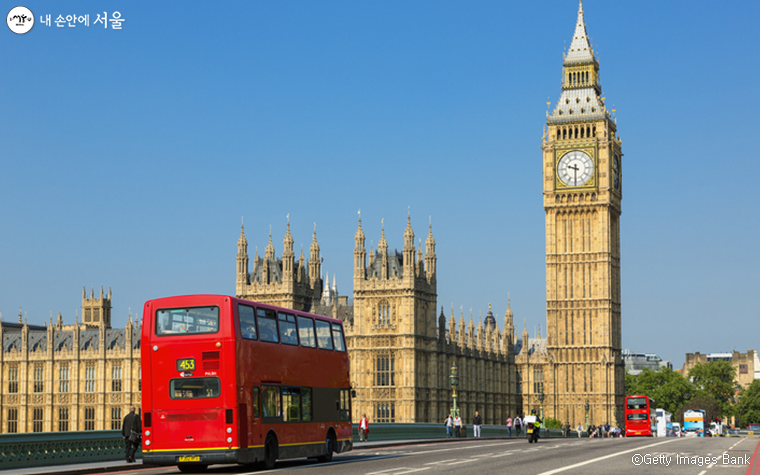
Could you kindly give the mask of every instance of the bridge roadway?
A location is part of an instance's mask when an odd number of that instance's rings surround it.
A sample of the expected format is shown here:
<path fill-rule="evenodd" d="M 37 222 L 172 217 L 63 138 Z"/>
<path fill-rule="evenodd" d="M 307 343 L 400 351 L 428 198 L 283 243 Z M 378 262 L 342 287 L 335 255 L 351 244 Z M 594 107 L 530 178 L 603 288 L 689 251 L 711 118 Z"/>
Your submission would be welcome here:
<path fill-rule="evenodd" d="M 352 452 L 336 455 L 331 463 L 323 464 L 308 460 L 279 461 L 273 471 L 255 471 L 239 466 L 213 466 L 205 473 L 242 475 L 287 471 L 294 475 L 319 474 L 343 475 L 462 474 L 507 474 L 554 475 L 623 474 L 652 475 L 656 474 L 693 475 L 760 475 L 760 438 L 630 438 L 608 439 L 541 439 L 538 444 L 529 444 L 525 439 L 477 439 L 394 442 L 359 443 Z M 43 473 L 111 473 L 143 475 L 159 475 L 180 473 L 175 466 L 157 468 L 113 463 L 109 466 L 62 466 L 23 470 L 0 471 L 0 475 Z"/>

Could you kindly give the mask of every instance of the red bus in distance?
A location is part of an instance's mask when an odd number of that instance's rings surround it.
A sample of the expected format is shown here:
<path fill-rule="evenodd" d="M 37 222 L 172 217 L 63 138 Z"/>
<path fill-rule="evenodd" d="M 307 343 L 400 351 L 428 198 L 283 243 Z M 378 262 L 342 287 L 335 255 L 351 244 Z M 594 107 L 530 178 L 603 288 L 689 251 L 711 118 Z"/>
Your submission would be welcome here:
<path fill-rule="evenodd" d="M 187 295 L 150 300 L 144 305 L 141 347 L 143 431 L 143 462 L 147 464 L 177 465 L 182 472 L 202 471 L 210 464 L 260 464 L 271 469 L 277 459 L 311 457 L 330 462 L 334 453 L 352 450 L 352 436 L 349 365 L 341 320 L 220 295 Z"/>
<path fill-rule="evenodd" d="M 625 436 L 652 436 L 656 435 L 656 404 L 653 398 L 641 395 L 626 396 L 625 403 Z"/>

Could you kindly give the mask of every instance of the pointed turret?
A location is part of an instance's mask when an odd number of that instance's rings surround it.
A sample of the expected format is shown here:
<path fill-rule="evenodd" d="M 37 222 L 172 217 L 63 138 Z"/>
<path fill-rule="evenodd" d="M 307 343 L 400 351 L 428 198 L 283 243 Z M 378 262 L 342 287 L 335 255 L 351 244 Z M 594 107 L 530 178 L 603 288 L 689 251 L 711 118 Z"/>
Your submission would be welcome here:
<path fill-rule="evenodd" d="M 358 227 L 355 236 L 355 240 L 354 259 L 355 263 L 354 272 L 354 279 L 360 279 L 362 280 L 366 278 L 366 259 L 365 238 L 365 234 L 362 228 L 361 221 L 361 215 L 359 210 Z"/>
<path fill-rule="evenodd" d="M 474 322 L 473 323 L 472 309 L 470 309 L 470 318 L 468 326 L 468 347 L 473 350 L 476 349 L 477 341 L 477 337 Z"/>
<path fill-rule="evenodd" d="M 441 344 L 446 342 L 446 321 L 443 306 L 441 306 L 441 310 L 438 321 L 438 340 Z"/>
<path fill-rule="evenodd" d="M 378 253 L 382 263 L 381 268 L 381 279 L 385 281 L 388 277 L 388 258 L 387 253 L 388 245 L 384 233 L 384 220 L 381 220 L 381 236 L 380 240 L 378 244 Z"/>
<path fill-rule="evenodd" d="M 321 290 L 322 286 L 321 277 L 321 271 L 320 248 L 317 241 L 316 232 L 316 222 L 314 225 L 313 237 L 310 249 L 309 274 L 309 281 L 310 287 L 314 290 Z"/>
<path fill-rule="evenodd" d="M 410 214 L 408 214 L 407 224 L 404 233 L 403 262 L 403 273 L 405 278 L 413 278 L 415 274 L 415 265 L 414 260 L 415 256 L 414 233 L 411 224 Z"/>
<path fill-rule="evenodd" d="M 241 230 L 237 245 L 237 254 L 236 258 L 237 262 L 236 283 L 237 295 L 243 295 L 243 286 L 249 284 L 248 276 L 249 260 L 247 251 L 248 243 L 244 233 L 244 227 L 241 223 Z"/>
<path fill-rule="evenodd" d="M 505 354 L 509 354 L 510 348 L 512 348 L 514 344 L 514 329 L 513 314 L 510 303 L 510 299 L 508 297 L 508 307 L 505 312 L 504 321 L 504 328 L 503 335 L 502 348 Z"/>
<path fill-rule="evenodd" d="M 429 231 L 426 241 L 425 260 L 425 266 L 426 278 L 429 283 L 434 284 L 436 280 L 436 264 L 437 260 L 435 250 L 435 241 L 432 232 L 432 218 L 430 218 Z"/>
<path fill-rule="evenodd" d="M 487 315 L 485 319 L 485 326 L 486 328 L 490 328 L 491 330 L 495 329 L 497 325 L 495 317 L 492 311 L 492 306 L 490 302 L 489 301 L 488 307 L 488 311 Z"/>
<path fill-rule="evenodd" d="M 292 282 L 294 279 L 294 274 L 293 267 L 295 256 L 293 248 L 294 241 L 290 231 L 289 214 L 288 215 L 288 219 L 286 233 L 283 242 L 283 282 Z"/>
<path fill-rule="evenodd" d="M 451 316 L 450 314 L 449 325 L 449 331 L 451 342 L 454 343 L 459 341 L 457 337 L 456 321 L 454 315 L 454 311 L 453 304 L 452 302 Z"/>
<path fill-rule="evenodd" d="M 461 350 L 467 347 L 466 330 L 466 325 L 463 314 L 463 310 L 461 306 L 460 309 L 459 333 L 458 342 Z"/>

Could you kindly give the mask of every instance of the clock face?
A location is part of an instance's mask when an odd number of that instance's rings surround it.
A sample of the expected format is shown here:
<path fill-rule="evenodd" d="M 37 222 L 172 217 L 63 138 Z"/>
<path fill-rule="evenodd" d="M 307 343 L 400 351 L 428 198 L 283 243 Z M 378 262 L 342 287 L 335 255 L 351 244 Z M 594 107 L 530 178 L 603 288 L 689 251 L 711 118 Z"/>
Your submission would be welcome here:
<path fill-rule="evenodd" d="M 591 178 L 593 174 L 593 161 L 589 155 L 579 150 L 575 150 L 567 153 L 559 161 L 557 167 L 557 174 L 562 183 L 569 186 L 581 186 L 587 183 Z"/>
<path fill-rule="evenodd" d="M 615 191 L 620 189 L 620 174 L 619 161 L 619 157 L 617 154 L 614 156 L 613 165 L 613 177 L 614 187 Z"/>

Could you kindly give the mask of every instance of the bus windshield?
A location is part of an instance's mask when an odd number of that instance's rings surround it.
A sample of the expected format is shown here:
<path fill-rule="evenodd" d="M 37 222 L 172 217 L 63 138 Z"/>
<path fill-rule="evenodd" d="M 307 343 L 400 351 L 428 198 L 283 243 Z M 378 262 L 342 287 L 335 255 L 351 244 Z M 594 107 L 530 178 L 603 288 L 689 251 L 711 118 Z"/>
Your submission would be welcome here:
<path fill-rule="evenodd" d="M 192 334 L 204 334 L 217 333 L 219 329 L 219 307 L 215 306 L 209 307 L 202 307 L 171 309 L 160 309 L 156 311 L 156 326 L 155 331 L 157 336 Z"/>
<path fill-rule="evenodd" d="M 647 409 L 647 399 L 645 398 L 628 398 L 627 404 L 627 408 L 630 409 Z"/>

